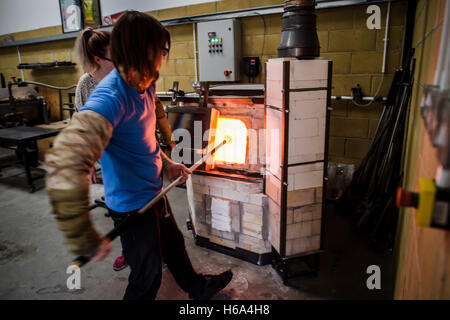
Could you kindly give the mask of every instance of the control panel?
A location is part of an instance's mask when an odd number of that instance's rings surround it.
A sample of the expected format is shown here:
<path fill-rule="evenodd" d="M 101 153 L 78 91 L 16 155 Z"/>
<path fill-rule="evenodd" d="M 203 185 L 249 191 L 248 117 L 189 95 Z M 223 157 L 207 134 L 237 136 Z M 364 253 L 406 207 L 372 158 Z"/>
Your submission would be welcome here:
<path fill-rule="evenodd" d="M 241 40 L 241 31 L 239 19 L 227 19 L 208 22 L 202 22 L 197 24 L 199 52 L 200 81 L 238 81 L 240 78 Z"/>
<path fill-rule="evenodd" d="M 217 38 L 216 36 L 216 32 L 208 32 L 208 38 L 209 36 L 208 43 L 208 48 L 209 48 L 208 52 L 214 54 L 224 53 L 223 52 L 223 38 Z"/>

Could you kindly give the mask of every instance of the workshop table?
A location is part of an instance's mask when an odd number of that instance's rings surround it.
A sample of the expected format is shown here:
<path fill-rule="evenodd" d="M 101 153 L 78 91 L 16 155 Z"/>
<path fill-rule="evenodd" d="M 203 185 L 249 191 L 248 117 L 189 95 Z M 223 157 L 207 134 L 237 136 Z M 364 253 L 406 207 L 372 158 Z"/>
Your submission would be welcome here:
<path fill-rule="evenodd" d="M 26 147 L 30 145 L 30 143 L 35 145 L 38 140 L 50 137 L 55 136 L 60 132 L 57 130 L 35 127 L 19 127 L 0 129 L 0 147 L 9 148 L 16 148 L 17 151 L 21 158 L 19 162 L 23 164 L 28 184 L 30 188 L 30 192 L 34 192 L 36 189 L 32 182 L 45 176 L 45 170 L 32 166 L 31 160 L 29 157 L 29 152 Z M 32 168 L 43 172 L 43 174 L 33 177 L 31 173 Z M 10 165 L 6 165 L 5 167 Z"/>

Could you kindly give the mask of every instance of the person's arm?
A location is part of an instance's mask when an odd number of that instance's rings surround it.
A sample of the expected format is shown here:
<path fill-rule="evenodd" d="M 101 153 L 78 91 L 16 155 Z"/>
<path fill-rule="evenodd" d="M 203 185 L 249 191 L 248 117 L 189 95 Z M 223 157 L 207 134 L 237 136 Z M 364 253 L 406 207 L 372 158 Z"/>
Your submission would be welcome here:
<path fill-rule="evenodd" d="M 82 97 L 82 88 L 81 81 L 79 81 L 76 88 L 75 95 L 74 106 L 76 111 L 78 112 L 83 105 L 84 103 Z"/>
<path fill-rule="evenodd" d="M 155 110 L 157 121 L 157 125 L 161 133 L 162 140 L 166 145 L 170 145 L 172 148 L 174 143 L 172 140 L 172 131 L 162 104 L 157 96 L 155 94 Z"/>
<path fill-rule="evenodd" d="M 164 172 L 169 180 L 171 182 L 177 178 L 181 175 L 183 175 L 183 178 L 179 181 L 178 185 L 183 183 L 188 179 L 188 175 L 192 173 L 190 169 L 189 169 L 183 164 L 174 162 L 169 158 L 165 154 L 164 152 L 160 151 L 161 158 Z"/>
<path fill-rule="evenodd" d="M 101 156 L 104 149 L 108 144 L 113 132 L 113 128 L 110 122 L 97 112 L 86 110 L 74 114 L 70 124 L 57 136 L 51 149 L 47 153 L 45 159 L 46 171 L 46 185 L 52 210 L 60 229 L 64 234 L 70 251 L 78 255 L 95 255 L 102 239 L 93 227 L 88 209 L 89 205 L 89 188 L 88 175 L 90 169 Z"/>

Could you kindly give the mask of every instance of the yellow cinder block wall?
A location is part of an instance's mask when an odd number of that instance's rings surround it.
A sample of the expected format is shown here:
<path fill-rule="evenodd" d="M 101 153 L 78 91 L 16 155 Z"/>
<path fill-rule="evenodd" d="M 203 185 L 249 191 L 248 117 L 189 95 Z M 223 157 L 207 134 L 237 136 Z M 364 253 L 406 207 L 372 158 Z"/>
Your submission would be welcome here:
<path fill-rule="evenodd" d="M 433 1 L 419 0 L 417 4 L 414 32 L 412 41 L 415 52 L 416 66 L 414 76 L 415 82 L 412 90 L 405 151 L 403 167 L 405 174 L 402 187 L 417 192 L 420 178 L 435 178 L 436 170 L 439 164 L 436 149 L 432 143 L 421 116 L 420 106 L 423 94 L 423 86 L 427 84 L 433 84 L 443 28 L 443 22 L 446 5 L 450 5 L 447 0 L 437 0 Z M 416 210 L 412 208 L 403 208 L 400 212 L 397 233 L 395 259 L 396 257 L 396 268 L 395 299 L 425 299 L 446 300 L 450 299 L 450 231 L 434 228 L 419 227 L 416 223 Z"/>
<path fill-rule="evenodd" d="M 367 12 L 367 5 L 316 10 L 318 34 L 321 47 L 321 56 L 334 62 L 332 95 L 351 95 L 351 88 L 360 83 L 364 95 L 371 96 L 375 94 L 381 79 L 384 30 L 387 4 L 380 4 L 382 17 L 381 30 L 368 30 L 366 26 Z M 341 100 L 332 103 L 329 160 L 337 162 L 359 164 L 366 153 L 374 134 L 382 108 L 381 103 L 375 103 L 365 109 Z M 193 26 L 189 24 L 169 27 L 172 39 L 172 46 L 168 62 L 161 68 L 161 76 L 157 86 L 157 91 L 165 91 L 172 87 L 173 81 L 179 81 L 181 90 L 192 91 L 191 83 L 195 80 L 194 59 Z M 277 56 L 277 49 L 281 34 L 281 14 L 242 18 L 242 56 L 259 56 L 262 63 Z M 385 78 L 379 94 L 386 95 L 395 71 L 400 67 L 407 1 L 392 2 Z M 160 20 L 188 16 L 281 4 L 283 0 L 226 0 L 209 3 L 148 12 Z M 74 39 L 23 46 L 19 47 L 23 62 L 35 62 L 37 55 L 40 62 L 51 61 L 53 51 L 56 60 L 68 60 L 68 49 L 73 49 Z M 76 83 L 82 72 L 81 67 L 54 69 L 46 71 L 24 71 L 25 79 L 64 86 Z M 8 78 L 12 76 L 20 77 L 20 72 L 16 69 L 18 57 L 16 48 L 2 48 L 0 52 L 0 72 Z M 60 26 L 41 29 L 18 33 L 11 35 L 17 40 L 63 33 Z M 263 84 L 264 75 L 261 67 L 261 74 L 251 82 Z M 243 84 L 251 81 L 244 75 Z"/>

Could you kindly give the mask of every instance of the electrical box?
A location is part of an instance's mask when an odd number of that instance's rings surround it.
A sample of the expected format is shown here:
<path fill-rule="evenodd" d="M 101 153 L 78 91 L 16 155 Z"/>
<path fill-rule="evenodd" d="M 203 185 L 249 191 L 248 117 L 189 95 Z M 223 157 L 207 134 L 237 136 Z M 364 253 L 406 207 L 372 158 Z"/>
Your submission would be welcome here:
<path fill-rule="evenodd" d="M 200 81 L 218 81 L 222 82 L 229 81 L 240 81 L 241 42 L 241 32 L 240 21 L 236 19 L 228 19 L 206 22 L 197 23 L 199 53 Z"/>
<path fill-rule="evenodd" d="M 257 77 L 259 73 L 260 65 L 260 61 L 259 57 L 244 57 L 243 60 L 243 73 L 249 77 Z"/>

